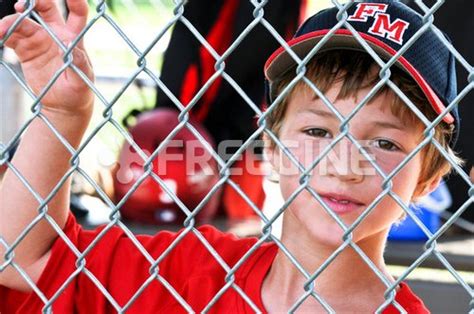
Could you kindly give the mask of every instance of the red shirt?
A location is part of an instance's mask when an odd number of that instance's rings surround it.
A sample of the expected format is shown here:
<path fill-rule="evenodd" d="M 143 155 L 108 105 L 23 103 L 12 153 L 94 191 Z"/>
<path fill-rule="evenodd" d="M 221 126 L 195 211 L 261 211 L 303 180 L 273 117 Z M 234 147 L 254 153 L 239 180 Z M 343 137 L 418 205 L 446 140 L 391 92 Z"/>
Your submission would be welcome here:
<path fill-rule="evenodd" d="M 94 231 L 85 231 L 76 222 L 71 214 L 63 231 L 80 252 L 84 252 L 99 234 L 106 233 L 90 250 L 85 259 L 85 266 L 90 276 L 86 275 L 84 271 L 75 273 L 77 257 L 60 237 L 54 244 L 49 260 L 37 284 L 39 288 L 48 299 L 55 297 L 52 310 L 56 313 L 112 313 L 117 312 L 114 307 L 95 285 L 94 281 L 98 282 L 109 292 L 110 296 L 119 307 L 123 307 L 135 296 L 135 300 L 127 309 L 126 313 L 177 313 L 186 312 L 185 308 L 176 300 L 165 286 L 172 286 L 193 311 L 200 312 L 226 285 L 226 270 L 216 261 L 194 233 L 189 233 L 183 236 L 183 231 L 177 233 L 161 232 L 153 236 L 137 236 L 138 240 L 148 252 L 153 260 L 149 261 L 142 255 L 137 247 L 120 228 L 114 227 L 107 230 L 102 227 Z M 264 243 L 243 262 L 235 273 L 234 284 L 251 299 L 260 310 L 264 311 L 260 293 L 263 280 L 269 269 L 278 250 L 276 244 Z M 210 226 L 204 226 L 197 229 L 230 268 L 234 267 L 257 242 L 256 238 L 240 239 L 230 234 L 223 233 Z M 40 313 L 44 304 L 35 293 L 25 294 L 0 286 L 0 313 Z M 252 309 L 231 285 L 217 300 L 210 312 L 216 313 L 255 313 Z M 421 301 L 406 285 L 402 283 L 395 300 L 409 313 L 429 313 Z M 152 278 L 150 271 L 153 262 L 173 243 L 181 239 L 180 243 L 159 262 L 159 276 L 166 281 L 165 285 Z M 394 307 L 390 306 L 383 313 L 400 313 Z M 56 295 L 57 290 L 65 283 L 64 291 Z M 139 288 L 143 288 L 142 292 L 136 295 Z M 73 273 L 71 281 L 66 282 Z"/>

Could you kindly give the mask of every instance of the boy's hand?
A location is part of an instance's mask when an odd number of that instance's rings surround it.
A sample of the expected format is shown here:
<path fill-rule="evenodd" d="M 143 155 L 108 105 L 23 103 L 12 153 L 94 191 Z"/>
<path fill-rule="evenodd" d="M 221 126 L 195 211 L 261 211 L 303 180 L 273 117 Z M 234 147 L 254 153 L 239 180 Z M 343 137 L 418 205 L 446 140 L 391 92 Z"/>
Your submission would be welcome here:
<path fill-rule="evenodd" d="M 26 81 L 36 95 L 40 95 L 49 84 L 59 70 L 64 67 L 64 53 L 43 27 L 29 18 L 22 20 L 9 38 L 5 38 L 6 33 L 25 10 L 24 3 L 17 3 L 15 7 L 17 14 L 7 16 L 0 21 L 0 43 L 14 49 L 19 58 Z M 25 131 L 14 157 L 12 163 L 38 195 L 44 199 L 48 196 L 70 169 L 70 152 L 60 140 L 54 136 L 49 126 L 39 119 L 34 119 Z M 42 112 L 54 127 L 73 148 L 79 147 L 92 113 L 94 96 L 88 85 L 68 66 L 62 73 L 40 101 L 43 105 Z M 2 239 L 10 244 L 15 242 L 23 231 L 38 217 L 38 201 L 13 172 L 7 170 L 0 186 L 0 227 Z M 30 277 L 36 283 L 48 260 L 51 248 L 58 235 L 46 219 L 40 219 L 14 249 L 14 260 Z M 70 12 L 67 22 L 62 17 L 55 0 L 35 0 L 35 10 L 51 31 L 66 47 L 76 39 L 87 23 L 87 0 L 66 0 Z M 48 202 L 48 214 L 60 228 L 64 228 L 68 215 L 71 178 L 69 176 L 61 187 Z M 0 275 L 0 284 L 9 288 L 26 291 L 32 289 L 14 267 L 8 266 Z M 75 47 L 73 53 L 74 63 L 91 81 L 94 75 L 82 42 Z M 0 264 L 4 264 L 5 248 L 0 244 Z"/>
<path fill-rule="evenodd" d="M 36 95 L 40 94 L 60 68 L 64 65 L 63 52 L 43 27 L 36 22 L 29 18 L 25 18 L 17 27 L 4 44 L 14 50 L 20 61 L 27 83 Z M 93 94 L 86 84 L 69 66 L 60 76 L 41 100 L 45 110 L 57 111 L 69 114 L 91 113 L 93 100 Z M 66 47 L 70 45 L 86 25 L 88 9 L 86 0 L 67 0 L 69 15 L 66 22 L 63 18 L 55 0 L 36 0 L 35 10 L 41 17 L 51 30 Z M 73 63 L 86 74 L 89 79 L 93 80 L 93 73 L 91 65 L 82 41 L 73 50 Z M 15 10 L 19 13 L 7 16 L 0 21 L 0 40 L 5 40 L 5 36 L 8 30 L 25 10 L 25 2 L 15 3 Z"/>

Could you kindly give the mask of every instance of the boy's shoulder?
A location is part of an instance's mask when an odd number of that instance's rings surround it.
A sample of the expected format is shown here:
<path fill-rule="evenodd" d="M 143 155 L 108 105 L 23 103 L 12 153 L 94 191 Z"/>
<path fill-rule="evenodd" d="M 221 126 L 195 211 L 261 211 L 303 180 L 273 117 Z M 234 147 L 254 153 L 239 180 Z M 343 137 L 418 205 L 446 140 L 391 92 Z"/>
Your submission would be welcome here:
<path fill-rule="evenodd" d="M 70 215 L 63 231 L 68 240 L 59 237 L 53 245 L 49 260 L 36 285 L 49 299 L 68 281 L 67 290 L 55 304 L 54 308 L 60 312 L 69 312 L 74 303 L 72 298 L 85 299 L 84 308 L 106 302 L 105 298 L 96 284 L 107 290 L 119 304 L 126 304 L 142 286 L 157 271 L 160 277 L 182 294 L 186 295 L 187 287 L 194 284 L 202 288 L 202 278 L 206 278 L 215 284 L 209 286 L 209 295 L 215 294 L 225 283 L 225 279 L 229 272 L 242 258 L 246 262 L 238 265 L 239 274 L 250 269 L 249 265 L 260 255 L 268 245 L 257 245 L 251 255 L 243 257 L 257 242 L 258 238 L 240 238 L 232 234 L 223 232 L 212 226 L 205 225 L 191 230 L 184 229 L 178 232 L 161 231 L 154 235 L 132 235 L 118 226 L 104 226 L 94 230 L 84 230 L 76 221 L 74 217 Z M 16 304 L 13 308 L 42 308 L 42 302 L 34 293 L 21 295 L 12 290 L 3 291 L 7 296 L 7 304 Z M 153 304 L 161 306 L 173 301 L 164 285 L 155 282 L 147 288 L 148 293 L 162 297 L 156 299 Z M 147 298 L 139 298 L 146 303 Z"/>
<path fill-rule="evenodd" d="M 222 231 L 211 225 L 203 225 L 196 228 L 184 228 L 177 232 L 161 231 L 153 235 L 134 235 L 125 229 L 117 226 L 103 226 L 93 230 L 84 230 L 77 222 L 71 213 L 63 230 L 70 242 L 81 252 L 87 251 L 84 259 L 105 262 L 124 258 L 129 259 L 155 261 L 160 260 L 160 264 L 169 262 L 173 264 L 178 260 L 208 261 L 212 260 L 217 261 L 221 260 L 231 267 L 241 259 L 249 250 L 255 252 L 268 245 L 256 245 L 259 239 L 255 237 L 248 237 L 242 238 L 232 233 Z M 72 253 L 68 243 L 58 237 L 52 251 L 52 258 L 65 254 Z"/>

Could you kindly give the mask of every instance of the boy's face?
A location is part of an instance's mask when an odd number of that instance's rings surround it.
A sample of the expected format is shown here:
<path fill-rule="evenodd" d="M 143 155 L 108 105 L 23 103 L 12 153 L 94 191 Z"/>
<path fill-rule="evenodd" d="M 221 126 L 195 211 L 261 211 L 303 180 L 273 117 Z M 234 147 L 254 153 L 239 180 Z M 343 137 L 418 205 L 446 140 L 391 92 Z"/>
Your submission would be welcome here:
<path fill-rule="evenodd" d="M 350 141 L 344 137 L 314 169 L 308 183 L 336 213 L 346 226 L 350 226 L 359 216 L 383 191 L 382 185 L 383 179 Z M 390 93 L 384 93 L 363 107 L 350 121 L 349 132 L 368 152 L 383 172 L 388 175 L 396 168 L 419 143 L 422 132 L 421 127 L 408 125 L 392 114 L 389 106 L 394 96 Z M 307 88 L 298 88 L 290 99 L 279 133 L 279 138 L 305 168 L 309 167 L 324 149 L 339 135 L 340 121 L 320 99 L 314 97 L 314 93 Z M 308 237 L 312 241 L 317 240 L 330 245 L 338 245 L 342 243 L 343 230 L 308 191 L 303 190 L 290 205 L 285 213 L 283 236 L 296 233 L 300 237 Z M 375 236 L 385 237 L 389 227 L 402 215 L 403 211 L 388 194 L 371 212 L 354 231 L 353 241 L 358 242 L 371 239 Z M 300 171 L 278 147 L 270 152 L 271 162 L 280 175 L 280 187 L 285 201 L 300 187 Z M 392 191 L 406 203 L 410 201 L 417 185 L 421 168 L 421 156 L 417 153 L 392 180 L 393 184 Z M 326 96 L 343 117 L 347 117 L 370 90 L 370 88 L 360 90 L 357 95 L 357 100 L 353 98 L 335 100 L 342 83 L 335 83 Z"/>

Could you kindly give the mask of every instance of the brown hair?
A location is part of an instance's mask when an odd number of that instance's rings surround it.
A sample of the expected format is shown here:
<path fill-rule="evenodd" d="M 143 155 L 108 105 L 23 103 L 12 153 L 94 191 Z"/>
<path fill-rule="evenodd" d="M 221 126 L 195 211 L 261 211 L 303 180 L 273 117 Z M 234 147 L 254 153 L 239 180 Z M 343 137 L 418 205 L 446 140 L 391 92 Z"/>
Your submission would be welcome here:
<path fill-rule="evenodd" d="M 335 100 L 356 97 L 358 90 L 375 85 L 379 81 L 378 72 L 380 68 L 370 55 L 364 52 L 348 50 L 334 50 L 319 53 L 307 64 L 305 76 L 312 81 L 322 93 L 326 93 L 335 82 L 342 81 L 342 86 Z M 429 160 L 429 162 L 423 162 L 422 170 L 415 195 L 421 194 L 435 178 L 448 174 L 452 167 L 431 142 L 421 150 L 423 160 Z M 437 116 L 417 83 L 402 70 L 392 66 L 390 79 L 417 107 L 425 115 L 428 120 L 433 121 Z M 267 127 L 278 136 L 284 117 L 289 100 L 296 91 L 305 88 L 311 88 L 301 79 L 287 94 L 281 102 L 267 115 Z M 413 125 L 422 125 L 421 121 L 415 114 L 392 89 L 385 85 L 378 91 L 378 95 L 382 93 L 391 93 L 395 96 L 390 106 L 391 112 L 402 120 Z M 435 127 L 435 133 L 434 137 L 448 153 L 459 165 L 462 161 L 456 155 L 449 146 L 449 142 L 452 135 L 452 126 L 442 122 Z M 273 82 L 277 96 L 281 93 L 295 77 L 295 66 L 284 73 L 278 80 Z M 274 143 L 269 144 L 274 148 Z"/>

